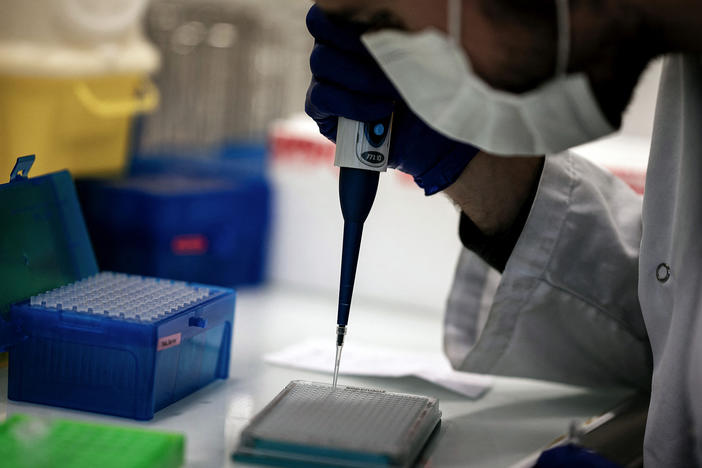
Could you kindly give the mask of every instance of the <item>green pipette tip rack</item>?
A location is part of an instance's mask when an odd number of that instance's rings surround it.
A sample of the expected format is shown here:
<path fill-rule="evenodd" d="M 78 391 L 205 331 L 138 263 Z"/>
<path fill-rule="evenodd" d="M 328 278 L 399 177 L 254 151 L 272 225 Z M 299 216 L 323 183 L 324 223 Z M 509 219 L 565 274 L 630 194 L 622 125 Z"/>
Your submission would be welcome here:
<path fill-rule="evenodd" d="M 2 466 L 8 468 L 37 468 L 42 467 L 65 468 L 173 468 L 182 466 L 184 458 L 184 435 L 127 427 L 115 426 L 58 419 L 48 420 L 22 414 L 14 414 L 0 425 L 0 458 Z"/>

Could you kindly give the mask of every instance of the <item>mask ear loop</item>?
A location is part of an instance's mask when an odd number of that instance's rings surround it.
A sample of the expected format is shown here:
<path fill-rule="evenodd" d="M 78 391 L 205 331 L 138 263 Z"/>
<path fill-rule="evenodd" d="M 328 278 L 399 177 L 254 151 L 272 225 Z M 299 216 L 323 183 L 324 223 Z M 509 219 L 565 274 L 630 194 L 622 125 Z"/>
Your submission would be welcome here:
<path fill-rule="evenodd" d="M 461 42 L 462 11 L 462 0 L 448 0 L 447 7 L 447 23 L 448 35 L 455 44 L 460 46 Z"/>
<path fill-rule="evenodd" d="M 557 37 L 556 76 L 565 75 L 567 71 L 570 51 L 570 23 L 569 0 L 555 0 L 556 5 L 557 23 Z"/>

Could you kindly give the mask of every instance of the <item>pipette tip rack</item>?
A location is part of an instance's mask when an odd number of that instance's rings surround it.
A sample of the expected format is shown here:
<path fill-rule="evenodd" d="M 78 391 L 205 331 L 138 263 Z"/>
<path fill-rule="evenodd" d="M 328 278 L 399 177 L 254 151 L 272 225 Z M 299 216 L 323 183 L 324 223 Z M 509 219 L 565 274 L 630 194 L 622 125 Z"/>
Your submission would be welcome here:
<path fill-rule="evenodd" d="M 102 272 L 82 280 L 30 297 L 30 306 L 57 311 L 62 310 L 140 322 L 154 322 L 196 305 L 216 294 L 215 292 L 206 287 L 192 286 L 182 282 L 109 272 Z"/>
<path fill-rule="evenodd" d="M 11 306 L 10 319 L 23 336 L 10 350 L 8 393 L 10 399 L 66 407 L 139 419 L 151 419 L 156 411 L 208 384 L 214 380 L 228 377 L 235 296 L 231 289 L 109 272 L 101 272 L 83 279 L 31 297 Z"/>

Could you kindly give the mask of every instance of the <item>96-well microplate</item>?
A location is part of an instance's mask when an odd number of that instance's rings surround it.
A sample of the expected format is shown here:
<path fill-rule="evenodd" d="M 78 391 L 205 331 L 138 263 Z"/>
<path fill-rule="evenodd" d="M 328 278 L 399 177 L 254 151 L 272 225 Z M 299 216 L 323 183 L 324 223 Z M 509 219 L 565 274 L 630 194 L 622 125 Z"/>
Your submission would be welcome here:
<path fill-rule="evenodd" d="M 307 464 L 362 467 L 409 466 L 415 459 L 442 417 L 436 399 L 420 396 L 386 392 L 379 390 L 338 386 L 335 390 L 329 385 L 298 381 L 293 381 L 265 408 L 259 413 L 242 433 L 240 445 L 234 456 L 241 461 L 266 462 L 283 461 L 296 462 L 301 466 Z"/>

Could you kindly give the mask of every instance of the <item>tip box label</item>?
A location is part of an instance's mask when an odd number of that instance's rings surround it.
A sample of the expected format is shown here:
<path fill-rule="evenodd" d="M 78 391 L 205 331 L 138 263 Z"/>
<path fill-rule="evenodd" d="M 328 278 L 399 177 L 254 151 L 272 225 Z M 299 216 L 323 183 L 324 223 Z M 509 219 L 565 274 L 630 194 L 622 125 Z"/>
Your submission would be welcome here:
<path fill-rule="evenodd" d="M 158 339 L 157 347 L 157 351 L 159 351 L 180 345 L 181 341 L 181 333 L 177 333 L 175 334 L 169 335 Z"/>

